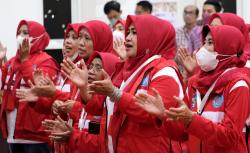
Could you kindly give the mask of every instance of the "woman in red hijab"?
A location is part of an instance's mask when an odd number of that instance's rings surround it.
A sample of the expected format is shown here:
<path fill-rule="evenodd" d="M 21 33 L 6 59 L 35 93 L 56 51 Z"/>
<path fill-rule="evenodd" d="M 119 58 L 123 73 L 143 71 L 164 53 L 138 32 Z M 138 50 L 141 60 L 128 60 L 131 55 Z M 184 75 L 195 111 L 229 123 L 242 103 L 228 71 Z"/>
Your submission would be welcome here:
<path fill-rule="evenodd" d="M 245 38 L 246 42 L 244 49 L 244 54 L 246 54 L 249 58 L 250 56 L 250 43 L 249 30 L 243 19 L 235 14 L 231 13 L 217 13 L 212 15 L 209 21 L 209 24 L 213 26 L 224 25 L 228 25 L 233 26 L 237 28 L 241 31 Z"/>
<path fill-rule="evenodd" d="M 125 41 L 125 21 L 123 20 L 118 20 L 113 27 L 114 31 L 113 29 L 113 47 L 116 55 L 120 57 L 123 61 L 124 60 L 126 59 L 126 55 L 125 44 L 124 45 Z"/>
<path fill-rule="evenodd" d="M 87 62 L 89 57 L 91 56 L 94 51 L 105 52 L 113 52 L 113 40 L 112 33 L 108 25 L 101 21 L 96 20 L 92 20 L 80 25 L 78 32 L 79 41 L 79 55 L 83 58 L 85 62 Z"/>
<path fill-rule="evenodd" d="M 125 25 L 126 21 L 124 20 L 120 20 L 122 19 L 118 20 L 117 21 L 113 26 L 113 31 L 119 31 L 123 33 L 125 33 Z"/>
<path fill-rule="evenodd" d="M 245 38 L 246 43 L 244 49 L 244 55 L 245 53 L 248 57 L 249 59 L 250 55 L 250 39 L 248 29 L 243 19 L 235 14 L 231 13 L 216 13 L 212 15 L 209 21 L 209 24 L 212 26 L 229 25 L 237 28 L 241 31 Z M 180 51 L 183 53 L 179 55 L 179 56 L 182 61 L 185 68 L 186 68 L 190 75 L 193 75 L 193 73 L 195 70 L 196 64 L 195 59 L 183 51 Z M 250 62 L 249 60 L 246 64 L 246 66 L 250 67 Z"/>
<path fill-rule="evenodd" d="M 64 36 L 63 51 L 62 49 L 63 56 L 64 58 L 68 57 L 73 63 L 77 63 L 80 59 L 79 55 L 78 54 L 78 48 L 79 44 L 78 37 L 78 29 L 81 24 L 79 23 L 74 23 L 72 24 L 68 24 L 68 25 L 65 32 Z"/>
<path fill-rule="evenodd" d="M 75 118 L 80 121 L 75 125 L 73 130 L 68 126 L 65 125 L 62 120 L 59 119 L 60 122 L 50 121 L 52 120 L 46 120 L 43 124 L 47 127 L 53 132 L 52 136 L 57 139 L 60 137 L 66 137 L 69 135 L 71 136 L 65 141 L 69 148 L 68 152 L 72 153 L 85 152 L 92 153 L 96 153 L 100 152 L 100 143 L 105 142 L 100 140 L 104 134 L 105 131 L 99 131 L 100 127 L 100 116 L 92 116 L 88 114 L 90 113 L 85 111 L 85 102 L 83 101 L 84 107 L 81 108 L 81 111 L 74 112 Z M 67 77 L 73 80 L 72 81 L 76 83 L 80 89 L 85 90 L 85 87 L 82 89 L 77 78 L 88 74 L 88 83 L 102 79 L 102 68 L 110 75 L 114 72 L 115 68 L 115 64 L 120 60 L 116 56 L 110 53 L 94 52 L 89 59 L 89 63 L 88 70 L 86 69 L 81 70 L 75 65 L 71 62 L 68 62 L 68 64 L 75 67 L 74 71 L 80 72 L 82 73 L 76 73 L 73 75 Z M 101 120 L 103 120 L 101 123 L 101 129 L 105 129 L 105 122 L 106 116 L 102 116 Z M 54 124 L 52 128 L 51 124 Z M 99 138 L 99 132 L 101 136 Z"/>
<path fill-rule="evenodd" d="M 139 99 L 137 104 L 149 112 L 163 118 L 167 117 L 167 120 L 164 120 L 164 127 L 169 136 L 179 140 L 187 138 L 187 133 L 189 137 L 189 148 L 191 153 L 209 153 L 213 152 L 220 153 L 232 153 L 241 152 L 239 153 L 247 152 L 245 141 L 242 131 L 244 130 L 244 124 L 249 113 L 249 101 L 250 97 L 249 92 L 249 78 L 244 73 L 240 67 L 244 66 L 246 59 L 243 50 L 245 43 L 245 39 L 239 30 L 231 26 L 221 25 L 223 26 L 205 26 L 203 29 L 203 36 L 204 44 L 202 48 L 197 52 L 196 56 L 197 62 L 200 68 L 200 72 L 191 78 L 189 82 L 186 99 L 187 105 L 183 101 L 176 97 L 175 98 L 180 106 L 177 108 L 171 108 L 168 110 L 163 109 L 163 106 L 159 99 L 149 100 L 147 103 Z M 182 127 L 173 126 L 172 120 L 179 121 L 178 124 L 184 123 Z"/>
<path fill-rule="evenodd" d="M 134 96 L 140 93 L 145 93 L 154 94 L 154 87 L 161 94 L 167 107 L 174 106 L 175 104 L 174 100 L 169 98 L 175 95 L 179 96 L 183 99 L 183 92 L 181 82 L 179 78 L 180 75 L 173 59 L 175 55 L 176 48 L 175 43 L 175 31 L 172 25 L 168 22 L 153 16 L 146 15 L 144 16 L 128 16 L 126 22 L 126 48 L 128 59 L 123 62 L 118 64 L 115 72 L 112 76 L 112 83 L 108 74 L 103 71 L 103 80 L 99 81 L 93 81 L 89 86 L 89 92 L 95 95 L 87 105 L 94 103 L 94 107 L 90 108 L 89 111 L 96 110 L 99 105 L 103 108 L 101 109 L 107 116 L 107 120 L 103 137 L 104 141 L 101 147 L 101 152 L 116 152 L 120 153 L 131 152 L 137 152 L 150 153 L 155 152 L 159 153 L 164 152 L 168 152 L 170 149 L 169 139 L 163 136 L 161 132 L 154 123 L 155 118 L 144 111 L 135 105 Z M 103 101 L 93 99 L 99 95 L 103 95 Z M 67 72 L 71 73 L 71 69 L 69 66 Z M 155 28 L 157 25 L 159 28 Z"/>
<path fill-rule="evenodd" d="M 79 43 L 78 50 L 79 57 L 85 61 L 88 66 L 88 60 L 94 51 L 105 52 L 113 52 L 113 44 L 112 39 L 113 41 L 112 33 L 109 27 L 104 22 L 96 20 L 92 20 L 85 23 L 78 25 L 77 24 L 78 30 L 78 39 Z M 59 90 L 52 90 L 51 89 L 52 93 L 46 94 L 46 91 L 45 94 L 47 95 L 39 95 L 39 93 L 36 93 L 40 96 L 47 96 L 51 97 L 52 94 L 53 96 L 53 100 L 58 99 L 62 101 L 67 101 L 70 97 L 69 95 L 64 93 Z M 71 94 L 71 99 L 74 94 L 73 98 L 74 97 L 76 93 Z M 69 26 L 69 30 L 70 28 L 72 26 Z M 76 28 L 75 26 L 74 29 Z"/>
<path fill-rule="evenodd" d="M 58 71 L 58 67 L 54 59 L 47 54 L 43 51 L 47 46 L 49 42 L 49 36 L 42 25 L 36 22 L 32 21 L 27 21 L 23 20 L 19 23 L 16 34 L 18 49 L 16 55 L 7 62 L 3 69 L 3 77 L 2 81 L 3 83 L 2 90 L 4 91 L 2 108 L 1 109 L 1 126 L 4 136 L 7 140 L 10 146 L 11 153 L 18 153 L 22 152 L 27 153 L 35 152 L 44 153 L 49 153 L 50 151 L 48 145 L 49 140 L 48 136 L 44 130 L 41 125 L 41 121 L 49 117 L 51 111 L 50 108 L 41 108 L 38 104 L 43 102 L 42 99 L 37 99 L 36 103 L 31 103 L 19 102 L 18 98 L 16 98 L 16 89 L 28 87 L 27 81 L 32 79 L 32 74 L 35 69 L 39 68 L 45 75 L 45 73 L 52 77 L 56 75 Z M 37 80 L 32 80 L 35 82 Z"/>

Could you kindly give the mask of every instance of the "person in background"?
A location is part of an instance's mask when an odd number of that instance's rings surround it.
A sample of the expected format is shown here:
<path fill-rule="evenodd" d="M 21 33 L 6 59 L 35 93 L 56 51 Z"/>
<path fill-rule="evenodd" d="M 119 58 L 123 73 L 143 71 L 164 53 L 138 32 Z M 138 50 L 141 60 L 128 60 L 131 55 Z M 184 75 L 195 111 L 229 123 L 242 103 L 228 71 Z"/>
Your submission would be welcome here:
<path fill-rule="evenodd" d="M 203 5 L 202 16 L 202 18 L 201 23 L 199 20 L 198 24 L 200 25 L 204 25 L 208 24 L 210 18 L 214 13 L 218 13 L 222 11 L 222 2 L 221 4 L 220 0 L 206 0 Z"/>
<path fill-rule="evenodd" d="M 119 20 L 115 23 L 113 27 L 113 31 L 119 31 L 123 33 L 124 35 L 125 33 L 125 20 L 120 20 L 122 19 Z"/>
<path fill-rule="evenodd" d="M 121 19 L 122 10 L 120 8 L 120 3 L 116 1 L 113 0 L 108 2 L 104 5 L 104 12 L 106 15 L 110 23 L 110 27 L 113 28 L 114 24 L 118 21 L 117 20 Z"/>
<path fill-rule="evenodd" d="M 124 45 L 125 39 L 125 20 L 118 20 L 114 26 L 113 37 L 113 47 L 116 54 L 116 55 L 120 57 L 120 59 L 124 60 L 126 59 L 126 55 L 125 44 Z"/>
<path fill-rule="evenodd" d="M 136 4 L 135 15 L 140 15 L 151 14 L 152 12 L 152 5 L 149 1 L 143 0 L 145 1 L 140 1 Z"/>
<path fill-rule="evenodd" d="M 202 27 L 197 25 L 197 19 L 199 15 L 199 10 L 196 6 L 192 5 L 189 5 L 184 8 L 183 17 L 185 24 L 183 27 L 177 28 L 176 32 L 176 36 L 177 52 L 178 54 L 178 50 L 184 48 L 187 50 L 188 54 L 192 56 L 194 51 L 199 48 L 200 48 L 202 44 L 201 39 L 201 31 Z M 176 59 L 175 57 L 176 61 L 183 76 L 184 80 L 186 80 L 188 78 L 186 70 L 185 70 L 180 62 L 180 61 L 177 56 Z"/>

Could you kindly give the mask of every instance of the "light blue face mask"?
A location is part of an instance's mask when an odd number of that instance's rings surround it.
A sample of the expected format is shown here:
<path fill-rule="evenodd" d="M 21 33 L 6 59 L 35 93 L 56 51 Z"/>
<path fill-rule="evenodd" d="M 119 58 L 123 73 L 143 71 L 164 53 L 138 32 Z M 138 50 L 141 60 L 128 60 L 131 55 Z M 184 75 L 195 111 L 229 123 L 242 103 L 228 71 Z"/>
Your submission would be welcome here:
<path fill-rule="evenodd" d="M 112 27 L 116 24 L 115 23 L 120 19 L 113 18 L 111 19 L 109 19 L 109 21 Z"/>

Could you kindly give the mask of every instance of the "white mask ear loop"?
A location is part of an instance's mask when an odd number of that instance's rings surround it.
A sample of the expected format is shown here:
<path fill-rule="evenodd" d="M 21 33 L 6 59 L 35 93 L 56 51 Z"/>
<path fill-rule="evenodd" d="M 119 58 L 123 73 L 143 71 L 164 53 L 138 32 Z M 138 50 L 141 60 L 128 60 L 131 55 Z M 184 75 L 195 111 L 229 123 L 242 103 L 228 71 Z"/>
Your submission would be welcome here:
<path fill-rule="evenodd" d="M 45 34 L 46 33 L 41 34 L 40 36 L 36 37 L 30 37 L 29 39 L 30 44 L 31 42 L 31 41 L 35 40 L 36 41 L 43 37 Z M 34 44 L 34 42 L 31 43 Z"/>
<path fill-rule="evenodd" d="M 220 60 L 218 61 L 220 62 L 224 61 L 233 57 L 237 57 L 237 54 L 229 55 L 225 55 L 220 54 L 216 55 L 219 56 L 228 57 Z"/>

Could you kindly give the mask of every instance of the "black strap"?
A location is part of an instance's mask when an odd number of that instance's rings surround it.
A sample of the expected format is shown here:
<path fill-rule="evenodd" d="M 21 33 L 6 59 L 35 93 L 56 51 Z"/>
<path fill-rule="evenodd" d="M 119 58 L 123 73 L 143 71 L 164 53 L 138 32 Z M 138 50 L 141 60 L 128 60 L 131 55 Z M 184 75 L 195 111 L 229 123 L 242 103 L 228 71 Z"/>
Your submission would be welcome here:
<path fill-rule="evenodd" d="M 200 143 L 200 153 L 202 153 L 202 140 Z"/>
<path fill-rule="evenodd" d="M 245 140 L 246 140 L 247 152 L 249 153 L 248 139 L 249 137 L 250 127 L 246 125 L 245 127 L 246 127 Z"/>
<path fill-rule="evenodd" d="M 172 153 L 172 149 L 171 138 L 170 140 L 170 149 L 169 153 Z"/>

